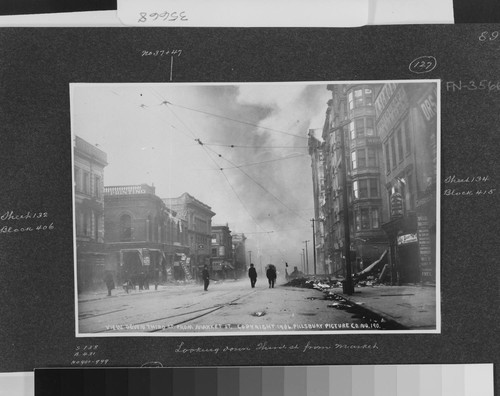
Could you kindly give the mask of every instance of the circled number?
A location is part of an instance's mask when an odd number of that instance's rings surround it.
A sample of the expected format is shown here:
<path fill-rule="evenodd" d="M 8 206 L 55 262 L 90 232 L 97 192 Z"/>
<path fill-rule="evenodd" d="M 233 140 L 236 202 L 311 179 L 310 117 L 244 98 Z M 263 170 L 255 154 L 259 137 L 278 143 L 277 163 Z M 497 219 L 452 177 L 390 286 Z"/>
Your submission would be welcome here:
<path fill-rule="evenodd" d="M 409 68 L 410 71 L 417 74 L 427 73 L 435 69 L 437 65 L 437 61 L 435 57 L 431 56 L 422 56 L 415 59 L 410 63 Z"/>

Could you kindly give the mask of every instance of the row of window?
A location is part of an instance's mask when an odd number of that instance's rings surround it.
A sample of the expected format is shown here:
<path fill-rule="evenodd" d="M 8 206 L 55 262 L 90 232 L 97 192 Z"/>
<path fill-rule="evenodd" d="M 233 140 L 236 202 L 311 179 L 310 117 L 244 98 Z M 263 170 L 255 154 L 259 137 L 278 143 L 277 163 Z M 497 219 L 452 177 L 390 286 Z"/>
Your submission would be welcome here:
<path fill-rule="evenodd" d="M 368 179 L 356 180 L 353 183 L 353 195 L 354 199 L 373 198 L 380 198 L 379 191 L 379 183 L 378 179 L 374 178 L 366 178 Z"/>
<path fill-rule="evenodd" d="M 386 172 L 388 173 L 397 167 L 398 163 L 402 162 L 406 156 L 410 155 L 412 146 L 412 139 L 409 119 L 407 117 L 393 132 L 384 143 L 385 158 L 386 166 Z"/>
<path fill-rule="evenodd" d="M 355 119 L 349 123 L 349 132 L 351 140 L 362 138 L 369 136 L 375 136 L 375 122 L 373 117 L 360 117 Z"/>
<path fill-rule="evenodd" d="M 379 208 L 375 207 L 368 207 L 366 208 L 360 208 L 355 210 L 354 215 L 355 220 L 354 224 L 356 232 L 357 231 L 373 229 L 380 229 L 380 215 Z"/>
<path fill-rule="evenodd" d="M 373 106 L 373 90 L 369 88 L 359 88 L 361 89 L 356 89 L 350 92 L 348 96 L 349 108 L 351 110 L 358 107 L 367 106 Z"/>
<path fill-rule="evenodd" d="M 77 237 L 88 237 L 96 241 L 99 241 L 99 230 L 103 225 L 103 221 L 101 216 L 94 212 L 90 210 L 79 210 L 77 209 L 75 213 L 75 223 L 76 233 Z"/>
<path fill-rule="evenodd" d="M 99 199 L 102 197 L 102 178 L 98 175 L 83 170 L 75 166 L 75 188 L 76 192 L 78 192 L 93 196 Z"/>
<path fill-rule="evenodd" d="M 355 170 L 364 168 L 369 167 L 377 167 L 377 150 L 374 148 L 367 147 L 369 148 L 364 148 L 356 150 L 351 152 L 351 169 Z"/>

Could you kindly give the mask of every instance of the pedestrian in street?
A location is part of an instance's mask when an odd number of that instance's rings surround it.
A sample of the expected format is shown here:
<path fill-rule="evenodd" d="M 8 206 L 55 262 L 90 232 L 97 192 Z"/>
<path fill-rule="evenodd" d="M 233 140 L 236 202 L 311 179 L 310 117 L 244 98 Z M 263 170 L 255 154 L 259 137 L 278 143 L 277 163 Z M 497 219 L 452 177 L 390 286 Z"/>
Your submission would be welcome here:
<path fill-rule="evenodd" d="M 274 288 L 275 281 L 277 276 L 276 271 L 276 269 L 274 265 L 270 264 L 266 272 L 266 275 L 268 279 L 269 284 L 269 288 Z"/>
<path fill-rule="evenodd" d="M 209 274 L 208 267 L 209 266 L 205 265 L 203 270 L 202 273 L 202 278 L 204 282 L 204 291 L 207 291 L 209 284 Z"/>
<path fill-rule="evenodd" d="M 112 273 L 110 272 L 112 271 L 107 271 L 105 272 L 104 281 L 107 287 L 108 292 L 108 296 L 111 296 L 111 292 L 115 287 L 115 285 Z"/>
<path fill-rule="evenodd" d="M 254 288 L 256 283 L 257 277 L 257 273 L 253 263 L 251 263 L 248 271 L 248 275 L 250 279 L 251 283 L 251 287 Z"/>

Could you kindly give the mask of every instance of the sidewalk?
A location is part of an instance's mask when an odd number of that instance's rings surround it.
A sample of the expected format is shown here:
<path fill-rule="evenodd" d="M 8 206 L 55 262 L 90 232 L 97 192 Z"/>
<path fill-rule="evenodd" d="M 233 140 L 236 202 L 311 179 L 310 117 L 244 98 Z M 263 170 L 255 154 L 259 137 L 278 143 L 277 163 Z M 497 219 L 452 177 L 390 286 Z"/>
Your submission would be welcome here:
<path fill-rule="evenodd" d="M 411 330 L 436 329 L 436 291 L 435 287 L 421 286 L 376 286 L 372 287 L 356 287 L 352 296 L 343 294 L 341 290 L 334 292 L 347 300 L 390 320 L 392 320 Z"/>

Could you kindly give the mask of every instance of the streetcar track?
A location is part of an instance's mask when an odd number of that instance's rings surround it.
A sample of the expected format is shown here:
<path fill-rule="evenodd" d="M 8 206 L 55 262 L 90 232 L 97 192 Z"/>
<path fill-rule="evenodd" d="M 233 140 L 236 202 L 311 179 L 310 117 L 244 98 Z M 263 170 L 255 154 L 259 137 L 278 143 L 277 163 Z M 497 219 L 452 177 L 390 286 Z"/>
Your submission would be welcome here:
<path fill-rule="evenodd" d="M 187 315 L 204 311 L 208 311 L 194 317 L 189 318 L 169 325 L 169 327 L 174 327 L 197 319 L 210 314 L 228 306 L 234 305 L 237 301 L 242 299 L 254 293 L 253 289 L 252 291 L 247 293 L 232 300 L 226 303 L 218 304 L 209 307 L 187 312 L 181 314 L 166 316 L 168 317 L 159 318 L 147 321 L 137 322 L 131 326 L 137 326 L 147 324 Z M 162 327 L 158 329 L 146 330 L 141 331 L 147 333 L 152 333 L 164 330 Z M 103 330 L 92 332 L 95 333 L 103 333 L 113 331 L 111 330 L 103 329 Z M 230 292 L 221 295 L 224 296 L 231 293 Z"/>

